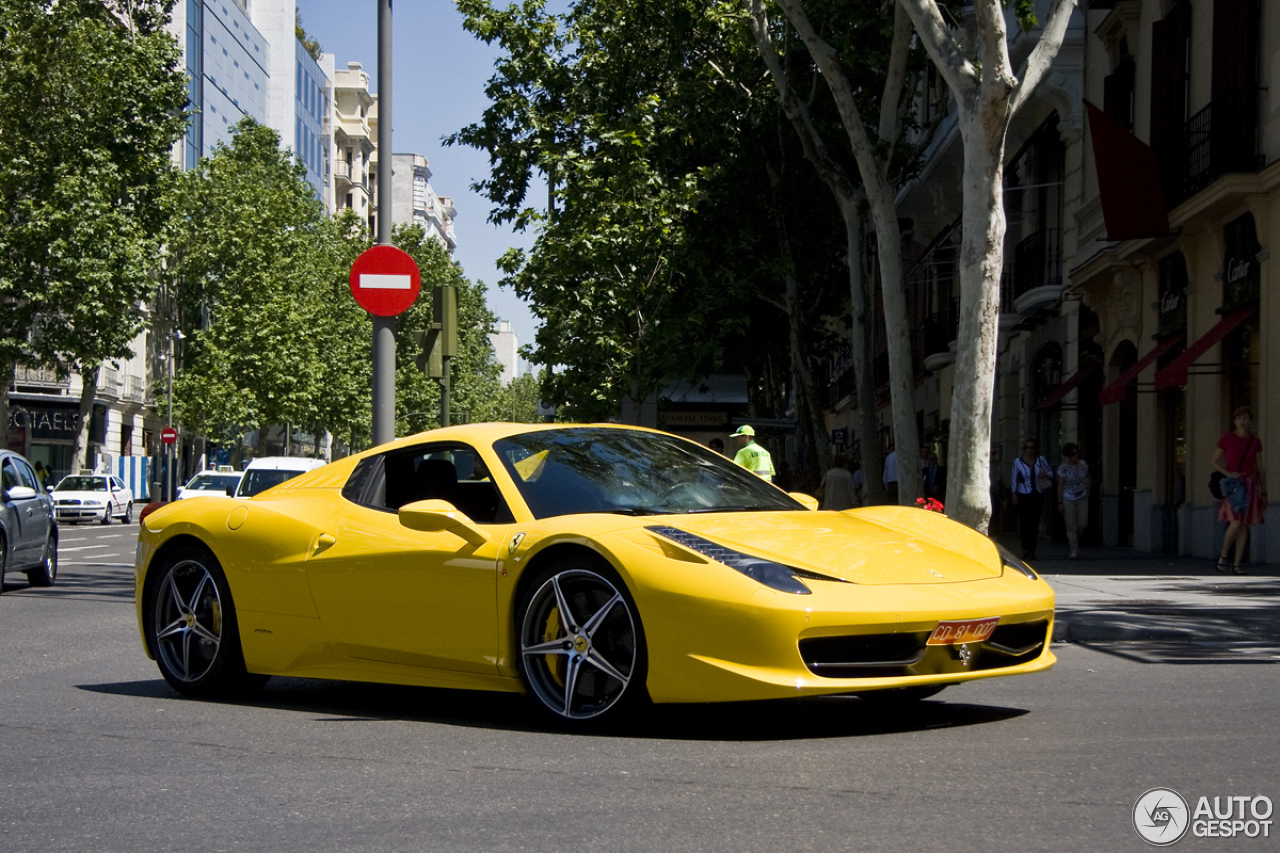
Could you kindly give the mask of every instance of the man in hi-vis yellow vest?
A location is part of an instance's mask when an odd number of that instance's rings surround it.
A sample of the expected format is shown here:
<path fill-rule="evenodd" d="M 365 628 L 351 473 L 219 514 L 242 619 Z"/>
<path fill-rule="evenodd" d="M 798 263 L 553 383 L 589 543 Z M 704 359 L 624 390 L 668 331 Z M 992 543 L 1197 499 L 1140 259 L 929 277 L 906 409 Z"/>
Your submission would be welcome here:
<path fill-rule="evenodd" d="M 767 481 L 772 481 L 775 472 L 770 453 L 754 441 L 755 431 L 750 425 L 744 425 L 731 435 L 739 447 L 733 461 Z"/>

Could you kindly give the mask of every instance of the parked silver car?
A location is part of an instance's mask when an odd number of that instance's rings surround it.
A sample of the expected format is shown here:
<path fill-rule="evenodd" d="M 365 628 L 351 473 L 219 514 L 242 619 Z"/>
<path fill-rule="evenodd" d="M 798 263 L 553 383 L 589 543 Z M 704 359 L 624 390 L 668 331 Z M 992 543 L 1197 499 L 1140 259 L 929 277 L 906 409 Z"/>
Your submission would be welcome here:
<path fill-rule="evenodd" d="M 56 582 L 58 561 L 57 555 L 58 533 L 51 496 L 40 484 L 32 467 L 22 455 L 6 450 L 0 450 L 0 593 L 3 589 L 7 572 L 23 570 L 32 586 L 49 586 Z"/>

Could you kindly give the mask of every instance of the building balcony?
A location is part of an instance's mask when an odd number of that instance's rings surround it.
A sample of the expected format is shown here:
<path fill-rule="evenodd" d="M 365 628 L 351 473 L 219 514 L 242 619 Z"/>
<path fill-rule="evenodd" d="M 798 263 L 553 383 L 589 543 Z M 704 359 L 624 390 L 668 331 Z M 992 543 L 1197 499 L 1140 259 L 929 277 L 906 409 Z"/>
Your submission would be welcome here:
<path fill-rule="evenodd" d="M 26 366 L 17 366 L 14 373 L 14 387 L 20 390 L 25 389 L 45 393 L 53 393 L 64 394 L 69 392 L 69 379 L 59 376 L 55 370 L 46 367 Z"/>
<path fill-rule="evenodd" d="M 1015 311 L 1020 314 L 1030 313 L 1041 307 L 1057 303 L 1061 298 L 1062 285 L 1059 229 L 1042 229 L 1021 240 L 1014 248 L 1012 273 L 1013 305 Z"/>

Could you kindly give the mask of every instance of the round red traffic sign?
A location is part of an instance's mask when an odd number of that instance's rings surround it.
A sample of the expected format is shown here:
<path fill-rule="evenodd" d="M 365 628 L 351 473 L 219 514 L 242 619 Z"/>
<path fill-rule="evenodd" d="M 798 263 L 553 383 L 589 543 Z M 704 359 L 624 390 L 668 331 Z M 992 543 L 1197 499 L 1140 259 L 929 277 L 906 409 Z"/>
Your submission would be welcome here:
<path fill-rule="evenodd" d="M 165 427 L 161 433 L 161 439 L 164 444 L 172 444 L 176 442 L 178 434 L 177 430 L 172 427 Z"/>
<path fill-rule="evenodd" d="M 389 245 L 377 245 L 362 253 L 352 265 L 350 276 L 350 289 L 358 304 L 371 314 L 384 317 L 396 316 L 409 308 L 419 295 L 421 285 L 418 266 L 411 256 L 399 248 Z"/>

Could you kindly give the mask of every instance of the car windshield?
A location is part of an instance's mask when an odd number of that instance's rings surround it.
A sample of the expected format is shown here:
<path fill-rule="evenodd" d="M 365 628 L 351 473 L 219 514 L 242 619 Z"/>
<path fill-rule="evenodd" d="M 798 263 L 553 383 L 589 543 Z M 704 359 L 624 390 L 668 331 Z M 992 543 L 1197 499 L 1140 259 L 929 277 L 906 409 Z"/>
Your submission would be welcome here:
<path fill-rule="evenodd" d="M 236 497 L 251 497 L 265 490 L 295 477 L 304 472 L 295 470 L 259 468 L 246 471 L 236 493 Z"/>
<path fill-rule="evenodd" d="M 105 477 L 83 476 L 70 476 L 63 479 L 54 490 L 59 491 L 108 491 Z"/>
<path fill-rule="evenodd" d="M 200 491 L 222 491 L 229 492 L 234 491 L 240 480 L 240 474 L 200 474 L 195 477 L 187 484 L 186 489 Z"/>
<path fill-rule="evenodd" d="M 662 434 L 619 429 L 577 428 L 532 432 L 496 441 L 494 447 L 533 515 L 539 518 L 580 513 L 605 512 L 640 514 L 796 510 L 804 507 L 781 491 L 722 456 L 690 442 Z"/>

